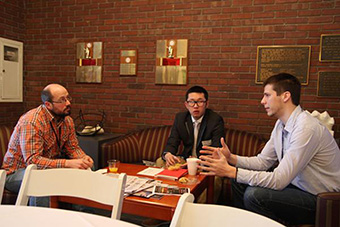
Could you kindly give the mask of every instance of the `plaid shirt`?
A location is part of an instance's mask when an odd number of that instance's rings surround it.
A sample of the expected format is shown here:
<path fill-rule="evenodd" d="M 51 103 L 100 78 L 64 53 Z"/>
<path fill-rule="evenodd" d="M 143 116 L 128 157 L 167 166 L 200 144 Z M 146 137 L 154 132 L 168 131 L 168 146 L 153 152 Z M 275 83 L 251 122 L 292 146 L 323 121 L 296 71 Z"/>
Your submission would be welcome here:
<path fill-rule="evenodd" d="M 55 168 L 60 168 L 65 167 L 66 160 L 59 157 L 62 155 L 61 149 L 69 158 L 81 158 L 86 155 L 79 146 L 75 133 L 74 122 L 70 116 L 66 116 L 58 125 L 56 120 L 43 104 L 29 111 L 20 118 L 12 134 L 9 142 L 8 149 L 5 155 L 2 168 L 3 168 L 10 174 L 21 168 L 25 168 L 31 164 L 37 164 L 38 169 Z"/>

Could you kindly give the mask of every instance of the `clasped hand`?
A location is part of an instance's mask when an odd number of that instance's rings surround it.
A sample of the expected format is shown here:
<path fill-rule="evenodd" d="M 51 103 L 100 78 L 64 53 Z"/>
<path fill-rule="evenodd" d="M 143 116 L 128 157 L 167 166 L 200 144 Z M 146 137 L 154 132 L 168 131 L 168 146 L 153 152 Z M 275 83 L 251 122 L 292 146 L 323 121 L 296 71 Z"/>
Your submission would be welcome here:
<path fill-rule="evenodd" d="M 92 168 L 93 164 L 93 162 L 92 158 L 87 155 L 84 156 L 84 157 L 77 159 L 72 159 L 66 160 L 65 167 L 70 168 L 85 169 Z"/>

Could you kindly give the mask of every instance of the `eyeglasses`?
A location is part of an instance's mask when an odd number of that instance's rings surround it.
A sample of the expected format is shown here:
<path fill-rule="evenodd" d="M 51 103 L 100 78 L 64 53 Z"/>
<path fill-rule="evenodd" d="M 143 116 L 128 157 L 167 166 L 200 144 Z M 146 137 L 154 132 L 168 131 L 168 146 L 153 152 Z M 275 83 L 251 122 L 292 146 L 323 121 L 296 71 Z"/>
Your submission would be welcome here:
<path fill-rule="evenodd" d="M 189 100 L 191 101 L 186 101 L 187 103 L 190 107 L 194 107 L 195 105 L 196 103 L 197 105 L 197 106 L 201 107 L 202 106 L 206 103 L 206 101 L 202 101 L 202 100 L 197 101 Z"/>
<path fill-rule="evenodd" d="M 53 103 L 66 103 L 67 101 L 71 102 L 72 101 L 72 97 L 68 96 L 60 98 L 58 101 L 50 101 Z"/>

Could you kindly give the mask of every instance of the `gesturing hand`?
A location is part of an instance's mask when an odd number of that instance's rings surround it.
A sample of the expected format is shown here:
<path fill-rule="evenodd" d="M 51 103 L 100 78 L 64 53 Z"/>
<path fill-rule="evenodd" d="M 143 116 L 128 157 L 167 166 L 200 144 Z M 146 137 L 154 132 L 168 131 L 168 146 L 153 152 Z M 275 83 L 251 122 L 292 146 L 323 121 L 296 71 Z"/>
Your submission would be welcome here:
<path fill-rule="evenodd" d="M 223 136 L 221 139 L 222 148 L 213 147 L 207 146 L 202 146 L 203 150 L 200 151 L 200 153 L 204 154 L 208 154 L 210 156 L 215 159 L 217 159 L 219 158 L 218 151 L 229 161 L 231 154 L 231 153 L 226 143 L 225 142 Z"/>
<path fill-rule="evenodd" d="M 222 154 L 221 150 L 217 150 L 215 155 L 219 158 L 214 158 L 210 156 L 204 155 L 200 156 L 201 161 L 200 159 L 197 163 L 202 164 L 197 167 L 200 169 L 208 172 L 202 172 L 199 174 L 206 175 L 224 177 L 235 178 L 236 176 L 236 168 L 232 166 L 229 165 L 227 161 L 225 156 Z"/>

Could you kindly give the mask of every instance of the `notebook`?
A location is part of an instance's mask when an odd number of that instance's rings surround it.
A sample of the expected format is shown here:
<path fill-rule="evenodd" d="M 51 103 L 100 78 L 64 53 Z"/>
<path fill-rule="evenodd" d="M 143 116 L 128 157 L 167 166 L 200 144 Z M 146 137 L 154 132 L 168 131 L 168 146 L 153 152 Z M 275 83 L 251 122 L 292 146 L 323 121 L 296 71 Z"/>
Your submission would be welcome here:
<path fill-rule="evenodd" d="M 155 175 L 156 178 L 160 178 L 172 180 L 177 180 L 181 177 L 187 174 L 188 170 L 187 169 L 183 169 L 173 170 L 164 169 L 163 171 Z"/>

